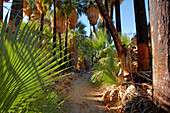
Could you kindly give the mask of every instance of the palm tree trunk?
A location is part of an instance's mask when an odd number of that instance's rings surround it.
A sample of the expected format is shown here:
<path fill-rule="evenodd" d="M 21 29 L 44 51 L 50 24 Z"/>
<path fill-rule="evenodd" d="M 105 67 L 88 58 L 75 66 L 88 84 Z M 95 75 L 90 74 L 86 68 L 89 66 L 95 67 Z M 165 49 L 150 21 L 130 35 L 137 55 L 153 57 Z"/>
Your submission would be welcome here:
<path fill-rule="evenodd" d="M 69 61 L 70 59 L 69 64 L 71 68 L 72 65 L 72 42 L 70 37 L 69 39 Z"/>
<path fill-rule="evenodd" d="M 116 19 L 116 28 L 119 34 L 120 32 L 121 34 L 121 26 L 120 13 L 120 0 L 115 0 L 115 5 Z"/>
<path fill-rule="evenodd" d="M 111 39 L 110 33 L 108 29 L 106 29 L 107 35 L 109 37 L 108 39 L 109 43 Z M 105 0 L 105 6 L 108 12 L 109 12 L 108 4 L 108 0 Z M 106 21 L 106 28 L 108 28 L 108 25 L 107 27 L 108 23 Z"/>
<path fill-rule="evenodd" d="M 122 44 L 119 36 L 117 31 L 116 30 L 110 17 L 107 11 L 107 10 L 103 4 L 101 0 L 95 0 L 98 5 L 99 8 L 101 13 L 105 19 L 108 24 L 107 26 L 109 31 L 110 31 L 110 33 L 114 41 L 116 47 L 117 53 L 118 51 L 118 56 L 121 63 L 122 65 L 122 58 L 121 57 L 123 53 L 122 54 L 123 49 L 122 48 Z"/>
<path fill-rule="evenodd" d="M 64 62 L 68 61 L 67 60 L 67 55 L 66 57 L 67 53 L 67 45 L 68 41 L 67 43 L 68 39 L 68 23 L 66 21 L 66 30 L 65 43 L 65 49 L 64 53 L 65 57 L 64 58 Z M 65 63 L 64 68 L 66 68 L 66 64 Z"/>
<path fill-rule="evenodd" d="M 62 41 L 61 37 L 61 33 L 58 33 L 59 39 L 59 46 L 60 54 L 60 58 L 62 58 L 62 44 L 61 40 Z M 62 59 L 59 61 L 59 64 L 62 64 Z M 63 69 L 63 66 L 61 66 L 60 69 Z"/>
<path fill-rule="evenodd" d="M 96 32 L 95 25 L 93 25 L 93 29 L 94 33 Z"/>
<path fill-rule="evenodd" d="M 23 17 L 23 9 L 22 11 L 23 7 L 23 0 L 13 0 L 11 11 L 10 16 L 9 22 L 7 30 L 7 33 L 11 25 L 13 20 L 15 19 L 13 18 L 16 18 L 14 30 L 13 30 L 14 32 L 17 27 L 17 24 L 18 26 Z"/>
<path fill-rule="evenodd" d="M 113 6 L 114 2 L 112 2 L 110 8 L 111 12 L 110 16 L 113 21 Z"/>
<path fill-rule="evenodd" d="M 105 0 L 105 6 L 107 11 L 109 12 L 108 5 L 108 0 Z M 106 28 L 109 28 L 107 27 L 108 23 L 106 21 Z"/>
<path fill-rule="evenodd" d="M 14 19 L 16 16 L 16 20 L 15 25 L 18 25 L 22 19 L 23 17 L 23 10 L 22 12 L 23 6 L 23 0 L 13 0 L 12 7 L 10 15 L 10 20 L 14 20 Z"/>
<path fill-rule="evenodd" d="M 136 25 L 137 37 L 138 54 L 138 70 L 143 70 L 143 71 L 151 69 L 149 67 L 149 56 L 148 41 L 148 36 L 147 23 L 146 18 L 145 7 L 144 0 L 134 0 L 135 16 Z"/>
<path fill-rule="evenodd" d="M 152 54 L 153 62 L 152 66 L 153 74 L 153 95 L 155 104 L 156 104 L 168 112 L 170 111 L 170 100 L 169 102 L 170 94 L 169 86 L 170 74 L 170 34 L 169 36 L 170 30 L 170 11 L 170 2 L 167 0 L 149 0 L 150 14 L 150 21 L 151 31 L 152 49 Z"/>
<path fill-rule="evenodd" d="M 1 0 L 0 3 L 0 25 L 3 21 L 3 1 Z"/>
<path fill-rule="evenodd" d="M 45 14 L 41 13 L 41 17 L 40 24 L 40 32 L 44 31 L 43 30 L 43 27 L 44 15 Z M 43 36 L 40 36 L 40 41 L 42 37 Z"/>
<path fill-rule="evenodd" d="M 54 23 L 53 32 L 53 49 L 57 48 L 56 47 L 56 5 L 55 0 L 53 0 L 54 8 L 54 13 L 53 18 L 54 16 L 54 20 L 53 25 Z M 56 51 L 54 51 L 53 56 L 57 55 L 56 54 Z M 56 59 L 52 60 L 55 61 L 55 60 Z"/>

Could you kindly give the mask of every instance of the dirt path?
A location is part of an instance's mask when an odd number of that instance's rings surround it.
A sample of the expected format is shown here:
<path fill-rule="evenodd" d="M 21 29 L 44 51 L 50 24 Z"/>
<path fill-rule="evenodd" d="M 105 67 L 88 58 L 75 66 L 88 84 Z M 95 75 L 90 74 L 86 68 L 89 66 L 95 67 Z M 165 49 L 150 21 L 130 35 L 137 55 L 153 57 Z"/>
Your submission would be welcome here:
<path fill-rule="evenodd" d="M 70 97 L 68 100 L 69 106 L 70 106 L 70 110 L 69 113 L 105 113 L 104 108 L 104 104 L 103 106 L 101 102 L 98 101 L 101 99 L 102 93 L 102 89 L 100 88 L 94 87 L 94 86 L 90 84 L 90 78 L 92 74 L 92 73 L 88 72 L 90 73 L 85 73 L 76 75 L 76 76 L 75 80 L 74 78 L 71 84 L 71 92 L 69 93 Z"/>

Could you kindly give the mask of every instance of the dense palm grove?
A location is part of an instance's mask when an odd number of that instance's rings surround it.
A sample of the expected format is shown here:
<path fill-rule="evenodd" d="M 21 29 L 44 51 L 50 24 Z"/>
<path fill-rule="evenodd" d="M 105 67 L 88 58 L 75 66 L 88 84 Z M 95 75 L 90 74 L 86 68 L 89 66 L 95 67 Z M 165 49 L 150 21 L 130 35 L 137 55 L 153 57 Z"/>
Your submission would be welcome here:
<path fill-rule="evenodd" d="M 10 13 L 8 12 L 4 19 L 3 16 L 3 3 L 5 2 L 9 2 L 9 0 L 0 0 L 0 87 L 0 112 L 42 112 L 51 113 L 68 112 L 69 108 L 67 107 L 65 102 L 69 96 L 65 94 L 65 88 L 58 87 L 54 89 L 53 87 L 68 81 L 60 81 L 60 79 L 69 76 L 69 72 L 75 72 L 94 71 L 90 81 L 95 87 L 106 85 L 109 89 L 103 96 L 103 100 L 107 101 L 106 107 L 110 106 L 113 96 L 113 95 L 120 100 L 119 105 L 121 109 L 114 111 L 127 113 L 136 112 L 169 112 L 169 106 L 169 70 L 170 70 L 169 63 L 170 56 L 169 49 L 169 0 L 149 0 L 150 24 L 147 26 L 144 0 L 134 0 L 134 4 L 136 28 L 136 36 L 132 37 L 131 39 L 125 35 L 121 34 L 120 7 L 123 0 L 13 0 Z M 86 14 L 90 23 L 90 36 L 88 37 L 84 29 L 85 25 L 77 21 L 82 14 Z M 115 7 L 116 25 L 116 29 L 113 23 L 113 10 Z M 29 17 L 28 19 L 28 23 L 23 23 L 23 14 Z M 123 89 L 124 91 L 124 97 L 119 95 Z M 126 92 L 133 90 L 130 94 Z M 55 81 L 57 84 L 50 84 Z M 93 27 L 93 31 L 91 30 L 91 26 Z M 136 94 L 135 97 L 132 93 Z"/>

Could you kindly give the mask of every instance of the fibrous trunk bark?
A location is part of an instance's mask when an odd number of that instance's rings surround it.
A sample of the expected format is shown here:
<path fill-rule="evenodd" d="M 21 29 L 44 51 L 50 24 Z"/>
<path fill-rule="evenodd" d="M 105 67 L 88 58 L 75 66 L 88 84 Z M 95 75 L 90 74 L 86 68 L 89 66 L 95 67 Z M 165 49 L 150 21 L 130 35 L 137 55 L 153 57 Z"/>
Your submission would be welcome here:
<path fill-rule="evenodd" d="M 23 10 L 22 12 L 23 6 L 23 1 L 21 0 L 13 0 L 12 7 L 10 15 L 10 20 L 14 20 L 15 16 L 16 18 L 15 26 L 16 25 L 18 25 L 22 19 L 23 17 Z"/>
<path fill-rule="evenodd" d="M 120 32 L 121 34 L 121 26 L 120 13 L 120 0 L 115 0 L 115 6 L 116 20 L 116 28 L 119 34 Z"/>
<path fill-rule="evenodd" d="M 169 86 L 170 74 L 170 20 L 170 2 L 167 0 L 149 0 L 150 14 L 150 20 L 151 32 L 152 50 L 153 62 L 152 66 L 153 74 L 153 92 L 154 102 L 159 106 L 168 112 L 170 111 L 170 100 L 169 102 L 170 94 L 170 90 Z"/>
<path fill-rule="evenodd" d="M 137 39 L 138 55 L 138 70 L 144 70 L 142 71 L 150 70 L 149 63 L 149 56 L 148 41 L 148 31 L 146 17 L 145 9 L 145 5 L 144 0 L 134 0 L 135 16 L 136 25 Z"/>
<path fill-rule="evenodd" d="M 15 19 L 13 18 L 16 18 L 15 25 L 13 30 L 14 32 L 17 27 L 17 24 L 18 26 L 23 17 L 23 9 L 22 11 L 23 7 L 23 0 L 13 0 L 12 6 L 11 10 L 10 17 L 7 30 L 7 33 L 11 25 L 13 20 Z"/>

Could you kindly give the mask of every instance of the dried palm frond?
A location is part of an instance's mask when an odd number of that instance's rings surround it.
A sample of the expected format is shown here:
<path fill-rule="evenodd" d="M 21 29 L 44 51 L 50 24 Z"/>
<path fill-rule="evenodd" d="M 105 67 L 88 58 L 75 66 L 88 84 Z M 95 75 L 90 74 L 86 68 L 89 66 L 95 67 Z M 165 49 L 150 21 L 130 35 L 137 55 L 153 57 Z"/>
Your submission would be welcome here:
<path fill-rule="evenodd" d="M 27 9 L 23 10 L 23 13 L 27 16 L 33 15 L 32 14 L 32 10 L 30 9 Z"/>
<path fill-rule="evenodd" d="M 41 18 L 41 15 L 39 10 L 35 9 L 34 10 L 35 20 L 37 20 Z"/>
<path fill-rule="evenodd" d="M 110 0 L 110 3 L 114 3 L 112 7 L 115 7 L 115 0 Z M 120 0 L 120 4 L 122 4 L 123 0 Z"/>
<path fill-rule="evenodd" d="M 105 20 L 101 13 L 99 13 L 99 17 L 103 20 Z M 109 9 L 109 16 L 111 12 L 110 11 Z"/>
<path fill-rule="evenodd" d="M 2 1 L 8 2 L 11 0 L 4 0 Z"/>
<path fill-rule="evenodd" d="M 153 102 L 153 101 L 148 98 L 140 96 L 138 96 L 133 98 L 128 102 L 127 102 L 126 106 L 123 108 L 124 112 L 125 113 L 158 113 L 158 109 L 157 107 Z"/>
<path fill-rule="evenodd" d="M 25 0 L 23 2 L 23 13 L 27 16 L 28 16 L 32 15 L 32 11 L 31 7 L 30 7 L 28 2 Z"/>
<path fill-rule="evenodd" d="M 65 26 L 66 21 L 64 16 L 59 16 L 57 13 L 56 15 L 56 32 L 59 33 L 64 33 L 65 31 L 65 30 L 66 24 Z M 52 12 L 50 16 L 50 18 L 52 25 L 52 29 L 54 27 L 53 22 L 54 24 L 54 12 Z"/>
<path fill-rule="evenodd" d="M 23 0 L 23 10 L 28 8 L 29 5 L 27 1 L 25 0 Z"/>
<path fill-rule="evenodd" d="M 69 19 L 68 23 L 68 27 L 71 29 L 76 28 L 76 26 L 78 19 L 78 15 L 75 9 L 72 9 L 72 12 L 70 16 L 68 16 L 68 21 Z"/>
<path fill-rule="evenodd" d="M 89 6 L 86 12 L 87 15 L 91 25 L 96 25 L 98 20 L 99 15 L 99 11 L 94 5 L 93 3 L 92 6 Z"/>
<path fill-rule="evenodd" d="M 44 13 L 43 6 L 41 5 L 42 3 L 38 1 L 40 0 L 35 0 L 36 5 L 38 10 L 42 13 Z"/>

